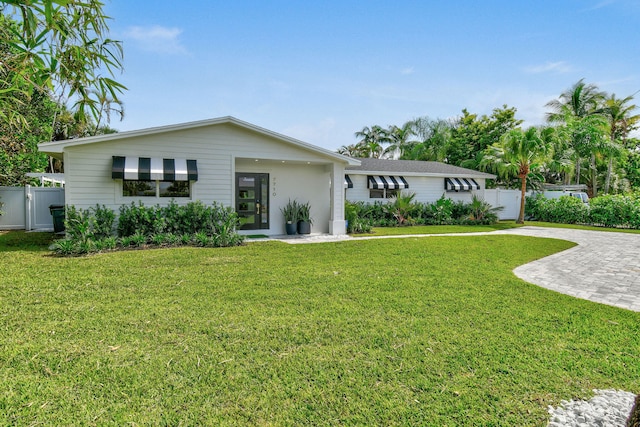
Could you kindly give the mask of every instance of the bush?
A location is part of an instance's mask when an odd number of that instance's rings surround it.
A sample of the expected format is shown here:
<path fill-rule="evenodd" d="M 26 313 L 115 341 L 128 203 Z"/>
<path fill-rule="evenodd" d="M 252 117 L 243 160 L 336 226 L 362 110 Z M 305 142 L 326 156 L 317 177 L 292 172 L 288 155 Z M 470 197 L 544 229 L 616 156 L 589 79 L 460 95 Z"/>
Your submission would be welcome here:
<path fill-rule="evenodd" d="M 527 197 L 525 207 L 525 214 L 527 218 L 535 218 L 536 220 L 557 223 L 575 224 L 576 223 L 584 224 L 589 222 L 589 206 L 577 198 L 569 196 L 564 196 L 554 199 L 548 199 L 542 195 L 536 195 L 535 197 Z"/>
<path fill-rule="evenodd" d="M 428 203 L 414 202 L 412 193 L 402 194 L 396 198 L 392 198 L 387 202 L 376 202 L 372 204 L 361 202 L 345 202 L 345 217 L 348 221 L 348 232 L 369 232 L 372 227 L 387 227 L 410 224 L 415 225 L 477 224 L 491 224 L 497 222 L 498 218 L 497 213 L 501 208 L 492 208 L 490 204 L 474 196 L 471 203 L 459 201 L 455 202 L 444 195 L 434 203 Z"/>
<path fill-rule="evenodd" d="M 525 213 L 527 217 L 542 221 L 572 224 L 576 223 L 607 227 L 640 228 L 640 195 L 636 194 L 625 195 L 607 195 L 594 198 L 590 200 L 590 204 L 585 204 L 575 197 L 563 196 L 558 199 L 548 199 L 541 195 L 526 198 Z"/>
<path fill-rule="evenodd" d="M 67 217 L 66 221 L 67 231 L 65 239 L 54 244 L 53 249 L 57 254 L 66 255 L 88 253 L 118 248 L 141 247 L 147 245 L 162 246 L 184 244 L 203 246 L 235 246 L 243 243 L 243 237 L 237 234 L 239 219 L 233 209 L 214 202 L 210 207 L 199 201 L 180 206 L 172 200 L 167 207 L 157 205 L 148 207 L 141 203 L 121 206 L 116 230 L 119 240 L 113 236 L 115 212 L 103 206 L 82 210 L 71 206 L 67 207 Z"/>
<path fill-rule="evenodd" d="M 621 227 L 640 228 L 640 198 L 633 195 L 606 195 L 595 198 L 591 200 L 591 222 L 595 225 L 600 225 L 606 227 Z"/>
<path fill-rule="evenodd" d="M 88 240 L 99 240 L 113 235 L 113 226 L 115 219 L 115 215 L 113 211 L 105 206 L 96 205 L 94 208 L 84 209 L 77 209 L 73 206 L 67 206 L 65 214 L 65 229 L 66 237 L 72 240 L 84 242 Z"/>

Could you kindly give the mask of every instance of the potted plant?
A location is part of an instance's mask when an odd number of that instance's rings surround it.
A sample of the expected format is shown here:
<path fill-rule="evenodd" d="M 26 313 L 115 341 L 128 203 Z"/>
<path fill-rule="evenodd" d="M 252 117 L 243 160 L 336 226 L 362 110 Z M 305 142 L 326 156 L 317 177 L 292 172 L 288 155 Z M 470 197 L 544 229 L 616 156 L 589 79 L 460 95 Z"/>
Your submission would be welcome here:
<path fill-rule="evenodd" d="M 292 201 L 289 199 L 288 203 L 283 207 L 281 207 L 281 211 L 284 217 L 285 221 L 285 226 L 287 235 L 292 235 L 296 234 L 297 228 L 297 224 L 299 217 L 299 205 L 296 200 Z"/>
<path fill-rule="evenodd" d="M 298 217 L 297 230 L 299 234 L 310 234 L 311 230 L 312 220 L 310 216 L 310 203 L 304 203 L 298 204 Z"/>

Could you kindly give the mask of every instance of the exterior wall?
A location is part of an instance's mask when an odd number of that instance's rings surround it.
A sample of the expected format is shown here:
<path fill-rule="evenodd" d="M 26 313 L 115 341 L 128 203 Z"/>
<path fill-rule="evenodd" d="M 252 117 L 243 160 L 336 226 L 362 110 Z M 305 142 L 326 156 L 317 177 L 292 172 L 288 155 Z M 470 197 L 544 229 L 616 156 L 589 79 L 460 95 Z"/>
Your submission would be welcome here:
<path fill-rule="evenodd" d="M 291 198 L 310 202 L 314 222 L 312 232 L 328 232 L 330 211 L 330 165 L 334 162 L 318 154 L 265 135 L 230 124 L 219 124 L 198 128 L 67 147 L 64 152 L 66 191 L 66 204 L 86 209 L 97 204 L 108 206 L 117 213 L 120 205 L 141 202 L 146 205 L 167 205 L 172 198 L 138 197 L 122 197 L 122 181 L 111 179 L 112 156 L 130 156 L 197 159 L 198 181 L 191 184 L 191 198 L 175 198 L 176 203 L 184 204 L 197 199 L 208 205 L 215 201 L 235 208 L 235 172 L 261 172 L 270 173 L 271 198 L 270 223 L 272 229 L 259 231 L 271 234 L 284 234 L 284 223 L 277 219 L 281 216 L 279 208 Z"/>
<path fill-rule="evenodd" d="M 260 173 L 269 173 L 269 230 L 242 230 L 243 234 L 251 234 L 262 233 L 272 235 L 285 234 L 285 221 L 280 209 L 288 203 L 289 199 L 304 203 L 309 203 L 311 208 L 312 227 L 311 233 L 329 233 L 330 205 L 330 175 L 326 165 L 311 165 L 296 163 L 261 161 L 238 159 L 235 166 L 235 172 Z"/>
<path fill-rule="evenodd" d="M 441 198 L 444 193 L 446 197 L 456 201 L 461 201 L 470 202 L 473 194 L 484 197 L 484 192 L 485 180 L 476 178 L 475 179 L 481 187 L 481 190 L 453 192 L 444 190 L 444 177 L 436 177 L 414 176 L 399 173 L 394 175 L 402 175 L 407 181 L 409 185 L 408 191 L 412 192 L 416 194 L 414 201 L 424 203 L 431 203 Z M 369 190 L 367 186 L 367 175 L 363 174 L 355 174 L 346 170 L 353 183 L 353 188 L 346 189 L 346 199 L 352 202 L 361 201 L 368 203 L 374 203 L 377 201 L 385 202 L 385 199 L 373 199 L 369 198 Z"/>

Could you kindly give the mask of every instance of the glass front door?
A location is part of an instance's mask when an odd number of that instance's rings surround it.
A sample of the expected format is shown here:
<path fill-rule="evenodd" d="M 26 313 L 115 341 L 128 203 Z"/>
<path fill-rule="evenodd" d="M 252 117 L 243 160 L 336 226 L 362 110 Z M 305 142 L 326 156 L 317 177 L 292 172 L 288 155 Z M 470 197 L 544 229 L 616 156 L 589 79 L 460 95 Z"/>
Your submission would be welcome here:
<path fill-rule="evenodd" d="M 269 228 L 269 175 L 256 173 L 236 173 L 236 211 L 242 222 L 241 229 L 245 229 L 252 230 Z"/>

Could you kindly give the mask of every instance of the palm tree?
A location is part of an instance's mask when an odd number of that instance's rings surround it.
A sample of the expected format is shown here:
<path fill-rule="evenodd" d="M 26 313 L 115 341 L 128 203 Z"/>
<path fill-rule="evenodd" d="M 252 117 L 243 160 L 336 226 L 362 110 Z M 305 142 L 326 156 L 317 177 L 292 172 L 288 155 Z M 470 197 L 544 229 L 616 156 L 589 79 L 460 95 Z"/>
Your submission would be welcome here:
<path fill-rule="evenodd" d="M 504 134 L 500 141 L 488 147 L 482 160 L 482 166 L 498 173 L 502 178 L 509 179 L 515 177 L 519 178 L 521 183 L 521 193 L 520 210 L 517 224 L 524 224 L 524 213 L 527 178 L 532 171 L 538 168 L 548 159 L 552 145 L 555 132 L 553 128 L 543 128 L 531 127 L 524 131 L 518 127 Z"/>
<path fill-rule="evenodd" d="M 576 183 L 580 183 L 581 166 L 582 158 L 589 157 L 592 172 L 593 194 L 597 193 L 596 181 L 593 176 L 596 170 L 596 152 L 601 145 L 601 141 L 597 134 L 602 131 L 602 121 L 593 116 L 600 116 L 603 111 L 602 102 L 605 96 L 604 92 L 599 91 L 596 85 L 584 83 L 583 78 L 570 88 L 561 94 L 559 98 L 551 101 L 545 105 L 553 110 L 546 115 L 549 123 L 561 123 L 567 126 L 566 130 L 567 137 L 571 140 L 576 156 L 575 163 Z"/>
<path fill-rule="evenodd" d="M 403 159 L 416 160 L 437 161 L 442 162 L 446 160 L 447 149 L 451 138 L 451 130 L 452 126 L 449 121 L 441 119 L 431 119 L 428 117 L 422 117 L 414 120 L 415 134 L 419 141 L 413 142 L 407 150 L 403 154 Z"/>
<path fill-rule="evenodd" d="M 385 154 L 395 159 L 402 158 L 404 154 L 415 142 L 410 139 L 416 135 L 415 130 L 415 121 L 408 121 L 400 127 L 395 125 L 389 126 L 388 130 L 387 130 L 390 141 L 389 147 L 385 150 Z"/>
<path fill-rule="evenodd" d="M 363 157 L 376 158 L 381 158 L 385 151 L 385 147 L 382 145 L 388 145 L 390 141 L 388 131 L 377 125 L 375 125 L 370 127 L 366 126 L 361 130 L 355 133 L 356 138 L 361 138 L 357 145 Z"/>
<path fill-rule="evenodd" d="M 607 153 L 609 158 L 604 191 L 609 193 L 614 157 L 621 153 L 625 142 L 629 132 L 637 128 L 637 125 L 640 120 L 640 115 L 631 115 L 631 112 L 638 107 L 635 105 L 628 105 L 633 99 L 633 95 L 622 99 L 616 98 L 615 94 L 611 94 L 604 102 L 604 113 L 609 125 L 609 129 L 610 145 Z"/>

